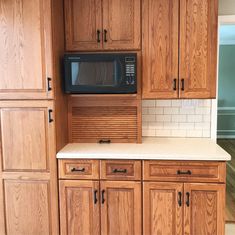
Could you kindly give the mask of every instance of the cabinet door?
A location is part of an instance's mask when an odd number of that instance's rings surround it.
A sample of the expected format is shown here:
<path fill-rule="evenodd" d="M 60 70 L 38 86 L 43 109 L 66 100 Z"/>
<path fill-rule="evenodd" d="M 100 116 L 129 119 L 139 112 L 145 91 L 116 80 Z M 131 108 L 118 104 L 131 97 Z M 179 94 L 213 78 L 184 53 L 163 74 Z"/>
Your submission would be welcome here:
<path fill-rule="evenodd" d="M 100 224 L 99 197 L 99 181 L 94 181 L 60 180 L 59 187 L 60 185 L 60 217 L 61 235 L 96 235 L 100 233 Z"/>
<path fill-rule="evenodd" d="M 143 94 L 143 98 L 178 98 L 178 44 L 179 0 L 143 0 L 143 14 L 142 28 L 143 32 L 142 35 L 143 65 L 143 73 L 142 78 Z"/>
<path fill-rule="evenodd" d="M 217 36 L 218 4 L 218 0 L 181 0 L 180 3 L 180 71 L 179 76 L 181 80 L 180 83 L 180 98 L 215 98 L 216 94 L 216 79 L 217 57 Z"/>
<path fill-rule="evenodd" d="M 51 78 L 52 74 L 51 37 L 51 5 L 50 0 L 32 0 L 28 1 L 24 0 L 0 0 L 0 36 L 1 40 L 0 45 L 0 72 L 1 76 L 0 83 L 0 99 L 45 99 L 53 97 L 53 89 L 48 92 L 48 81 L 52 87 L 52 83 L 46 79 Z"/>
<path fill-rule="evenodd" d="M 66 49 L 69 51 L 77 50 L 82 51 L 96 50 L 102 48 L 102 17 L 101 0 L 64 0 L 65 14 L 65 22 L 66 44 Z"/>
<path fill-rule="evenodd" d="M 101 235 L 117 235 L 121 234 L 130 235 L 141 235 L 141 182 L 121 181 L 102 181 L 101 184 Z"/>
<path fill-rule="evenodd" d="M 184 235 L 197 235 L 201 234 L 214 235 L 224 235 L 225 223 L 225 184 L 200 184 L 188 183 L 190 184 L 185 184 L 184 189 L 185 202 L 184 211 Z"/>
<path fill-rule="evenodd" d="M 163 182 L 165 183 L 157 182 L 144 182 L 143 187 L 143 205 L 144 235 L 173 235 L 171 234 L 178 235 L 182 235 L 182 231 L 183 201 L 183 183 L 173 183 Z"/>
<path fill-rule="evenodd" d="M 47 235 L 52 234 L 52 229 L 50 221 L 51 220 L 50 209 L 50 189 L 48 181 L 8 180 L 4 180 L 4 190 L 6 221 L 6 235 L 23 235 L 30 234 L 41 235 L 39 234 Z"/>
<path fill-rule="evenodd" d="M 54 141 L 54 123 L 49 121 L 49 112 L 54 110 L 51 102 L 45 101 L 46 102 L 40 101 L 7 101 L 5 102 L 0 102 L 1 142 L 2 167 L 3 171 L 28 171 L 49 172 L 50 164 L 53 160 L 54 148 L 55 148 Z M 52 117 L 53 113 L 50 114 Z"/>
<path fill-rule="evenodd" d="M 104 36 L 103 40 L 105 49 L 140 49 L 140 41 L 141 36 L 140 27 L 141 22 L 140 19 L 140 0 L 103 0 L 103 30 Z"/>

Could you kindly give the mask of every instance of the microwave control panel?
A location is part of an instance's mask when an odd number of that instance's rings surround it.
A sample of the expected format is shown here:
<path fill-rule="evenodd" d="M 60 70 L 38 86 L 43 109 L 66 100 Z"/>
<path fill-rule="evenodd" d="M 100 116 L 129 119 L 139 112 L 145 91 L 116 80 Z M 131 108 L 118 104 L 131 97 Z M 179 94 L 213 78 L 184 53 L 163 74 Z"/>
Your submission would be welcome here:
<path fill-rule="evenodd" d="M 137 58 L 129 56 L 131 57 L 125 57 L 125 61 L 126 77 L 126 84 L 129 85 L 134 85 L 136 82 L 136 69 L 135 67 L 136 63 L 136 59 Z"/>

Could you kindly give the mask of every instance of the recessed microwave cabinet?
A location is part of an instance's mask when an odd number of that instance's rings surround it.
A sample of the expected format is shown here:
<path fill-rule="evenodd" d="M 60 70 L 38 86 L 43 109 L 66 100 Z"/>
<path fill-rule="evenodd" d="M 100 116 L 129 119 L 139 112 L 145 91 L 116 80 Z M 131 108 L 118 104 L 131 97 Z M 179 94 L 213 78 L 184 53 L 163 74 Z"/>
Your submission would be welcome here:
<path fill-rule="evenodd" d="M 196 0 L 192 1 L 182 0 L 142 0 L 142 7 L 143 12 L 142 17 L 142 49 L 143 65 L 142 69 L 143 73 L 143 98 L 147 99 L 156 98 L 215 98 L 216 94 L 216 76 L 217 54 L 217 31 L 218 9 L 218 0 Z"/>
<path fill-rule="evenodd" d="M 64 0 L 65 14 L 65 24 L 66 46 L 67 51 L 83 51 L 106 50 L 129 50 L 140 49 L 141 34 L 140 30 L 141 20 L 140 14 L 141 16 L 140 0 Z"/>

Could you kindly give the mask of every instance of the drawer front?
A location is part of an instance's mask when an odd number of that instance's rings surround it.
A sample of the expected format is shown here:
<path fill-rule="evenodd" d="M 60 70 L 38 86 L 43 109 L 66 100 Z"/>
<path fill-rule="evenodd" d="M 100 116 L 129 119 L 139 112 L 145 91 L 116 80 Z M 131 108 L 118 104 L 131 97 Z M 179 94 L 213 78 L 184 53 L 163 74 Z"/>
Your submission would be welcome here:
<path fill-rule="evenodd" d="M 101 161 L 101 179 L 124 180 L 141 180 L 141 161 L 127 160 L 103 160 L 105 161 Z"/>
<path fill-rule="evenodd" d="M 59 160 L 59 178 L 62 179 L 99 179 L 99 160 L 79 160 L 75 159 L 77 160 Z"/>
<path fill-rule="evenodd" d="M 168 181 L 174 181 L 197 182 L 225 182 L 226 172 L 226 164 L 223 162 L 201 162 L 181 161 L 177 161 L 173 162 L 169 161 L 144 161 L 143 172 L 143 180 Z"/>

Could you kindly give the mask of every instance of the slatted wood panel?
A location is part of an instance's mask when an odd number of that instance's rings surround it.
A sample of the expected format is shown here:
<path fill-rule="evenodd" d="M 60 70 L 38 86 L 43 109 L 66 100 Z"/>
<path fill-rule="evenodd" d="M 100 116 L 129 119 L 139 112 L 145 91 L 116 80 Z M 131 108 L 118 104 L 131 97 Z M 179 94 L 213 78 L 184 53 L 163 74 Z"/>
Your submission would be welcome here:
<path fill-rule="evenodd" d="M 133 107 L 125 106 L 124 107 L 118 106 L 113 107 L 99 106 L 94 107 L 72 107 L 72 113 L 69 125 L 70 125 L 69 131 L 70 137 L 70 142 L 97 142 L 102 139 L 106 140 L 110 140 L 113 142 L 137 142 L 137 107 Z"/>

